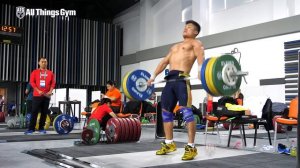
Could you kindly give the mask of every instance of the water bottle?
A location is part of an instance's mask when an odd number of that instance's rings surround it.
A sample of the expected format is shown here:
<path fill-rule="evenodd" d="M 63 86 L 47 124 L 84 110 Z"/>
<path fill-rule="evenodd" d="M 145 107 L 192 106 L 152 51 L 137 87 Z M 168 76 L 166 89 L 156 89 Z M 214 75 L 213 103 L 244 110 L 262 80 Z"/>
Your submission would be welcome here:
<path fill-rule="evenodd" d="M 291 141 L 290 151 L 290 155 L 294 157 L 298 156 L 297 155 L 297 150 L 296 145 L 294 140 Z"/>

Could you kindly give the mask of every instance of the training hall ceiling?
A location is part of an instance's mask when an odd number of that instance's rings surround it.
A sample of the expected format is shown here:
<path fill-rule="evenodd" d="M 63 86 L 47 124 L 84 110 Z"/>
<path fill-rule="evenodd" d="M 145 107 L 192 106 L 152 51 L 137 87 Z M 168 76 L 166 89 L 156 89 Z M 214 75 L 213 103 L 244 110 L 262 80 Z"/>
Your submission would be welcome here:
<path fill-rule="evenodd" d="M 53 9 L 60 9 L 62 8 L 70 10 L 76 10 L 76 15 L 81 18 L 84 18 L 94 20 L 99 20 L 107 22 L 112 22 L 113 19 L 116 15 L 130 7 L 139 2 L 141 0 L 0 0 L 1 5 L 2 4 L 10 4 L 16 6 L 24 6 L 27 8 Z"/>

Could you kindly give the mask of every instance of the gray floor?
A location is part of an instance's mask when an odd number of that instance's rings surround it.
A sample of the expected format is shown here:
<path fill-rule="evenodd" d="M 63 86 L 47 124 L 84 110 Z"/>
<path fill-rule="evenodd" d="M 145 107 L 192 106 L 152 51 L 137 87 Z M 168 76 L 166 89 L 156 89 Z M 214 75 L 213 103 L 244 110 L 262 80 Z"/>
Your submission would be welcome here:
<path fill-rule="evenodd" d="M 214 134 L 208 134 L 207 145 L 204 145 L 204 139 L 205 135 L 202 130 L 196 133 L 196 141 L 198 154 L 194 161 L 181 161 L 181 157 L 184 152 L 184 145 L 187 140 L 187 135 L 185 131 L 174 132 L 174 139 L 177 143 L 178 148 L 176 152 L 163 156 L 156 156 L 155 152 L 159 147 L 160 139 L 155 139 L 154 132 L 154 127 L 145 125 L 142 129 L 142 135 L 139 142 L 132 143 L 110 144 L 103 143 L 92 146 L 75 146 L 74 141 L 80 139 L 71 139 L 53 140 L 46 140 L 40 141 L 34 140 L 37 135 L 31 136 L 32 141 L 18 142 L 14 142 L 0 141 L 0 167 L 37 167 L 41 168 L 46 167 L 60 167 L 49 163 L 44 160 L 25 153 L 28 151 L 37 151 L 42 152 L 46 149 L 52 149 L 56 151 L 97 165 L 101 167 L 224 167 L 242 167 L 246 168 L 251 167 L 296 167 L 296 158 L 282 154 L 278 154 L 274 152 L 274 148 L 268 146 L 268 140 L 264 138 L 257 138 L 257 146 L 253 146 L 253 139 L 250 135 L 254 134 L 254 130 L 245 130 L 249 137 L 247 140 L 247 147 L 244 147 L 242 140 L 239 136 L 240 134 L 239 129 L 234 131 L 229 149 L 227 147 L 228 131 L 220 131 L 220 138 Z M 0 138 L 9 136 L 17 138 L 23 136 L 21 131 L 9 132 L 0 130 Z M 286 145 L 291 144 L 284 138 L 277 141 Z M 264 137 L 265 133 L 265 129 L 260 129 L 258 133 Z M 56 134 L 52 131 L 48 131 L 48 134 Z M 291 137 L 290 141 L 296 139 Z"/>

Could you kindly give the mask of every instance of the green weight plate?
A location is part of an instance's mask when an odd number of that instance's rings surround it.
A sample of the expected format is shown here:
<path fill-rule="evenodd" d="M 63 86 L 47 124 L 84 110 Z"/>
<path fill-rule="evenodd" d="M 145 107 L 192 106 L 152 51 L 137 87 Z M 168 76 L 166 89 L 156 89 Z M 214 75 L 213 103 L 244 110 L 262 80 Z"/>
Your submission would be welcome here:
<path fill-rule="evenodd" d="M 235 81 L 236 79 L 235 85 L 230 86 L 224 83 L 223 75 L 224 71 L 230 71 L 223 68 L 227 65 L 225 64 L 231 64 L 235 67 L 237 71 L 241 71 L 241 67 L 238 61 L 231 55 L 223 55 L 219 57 L 218 57 L 215 62 L 212 68 L 212 79 L 215 86 L 218 91 L 221 95 L 226 95 L 230 96 L 234 94 L 240 87 L 241 83 L 241 78 L 240 76 L 236 77 Z"/>
<path fill-rule="evenodd" d="M 126 83 L 128 79 L 128 76 L 133 72 L 128 72 L 123 78 L 122 85 L 123 91 L 126 97 L 132 100 L 133 100 L 133 99 L 128 92 L 127 86 Z"/>
<path fill-rule="evenodd" d="M 100 125 L 98 121 L 99 120 L 93 119 L 91 119 L 88 124 L 87 127 L 87 129 L 89 129 L 93 130 L 93 138 L 91 139 L 91 143 L 93 144 L 97 144 L 99 142 L 100 138 Z"/>
<path fill-rule="evenodd" d="M 217 58 L 215 57 L 213 57 L 208 61 L 207 66 L 205 72 L 205 79 L 208 87 L 211 92 L 212 92 L 213 96 L 218 96 L 220 95 L 215 86 L 214 85 L 213 81 L 212 80 L 212 68 Z"/>

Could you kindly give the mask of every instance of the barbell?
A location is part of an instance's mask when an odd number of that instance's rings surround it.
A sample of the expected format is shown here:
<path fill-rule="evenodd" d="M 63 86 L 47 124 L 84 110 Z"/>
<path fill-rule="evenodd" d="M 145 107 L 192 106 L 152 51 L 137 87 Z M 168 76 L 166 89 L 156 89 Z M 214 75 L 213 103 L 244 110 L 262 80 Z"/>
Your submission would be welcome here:
<path fill-rule="evenodd" d="M 238 61 L 230 54 L 226 54 L 218 57 L 213 57 L 205 59 L 200 70 L 200 79 L 203 87 L 205 91 L 211 95 L 215 96 L 219 96 L 232 95 L 240 88 L 242 77 L 248 75 L 248 72 L 241 71 L 241 67 Z M 152 82 L 150 87 L 147 84 L 147 82 L 150 78 L 151 74 L 144 70 L 139 69 L 126 73 L 124 77 L 123 76 L 122 87 L 123 91 L 126 97 L 133 100 L 146 100 L 152 95 L 154 88 L 153 84 L 156 84 L 166 82 L 174 82 L 180 80 L 190 80 L 199 79 L 196 77 L 189 77 L 176 79 L 156 81 Z"/>

